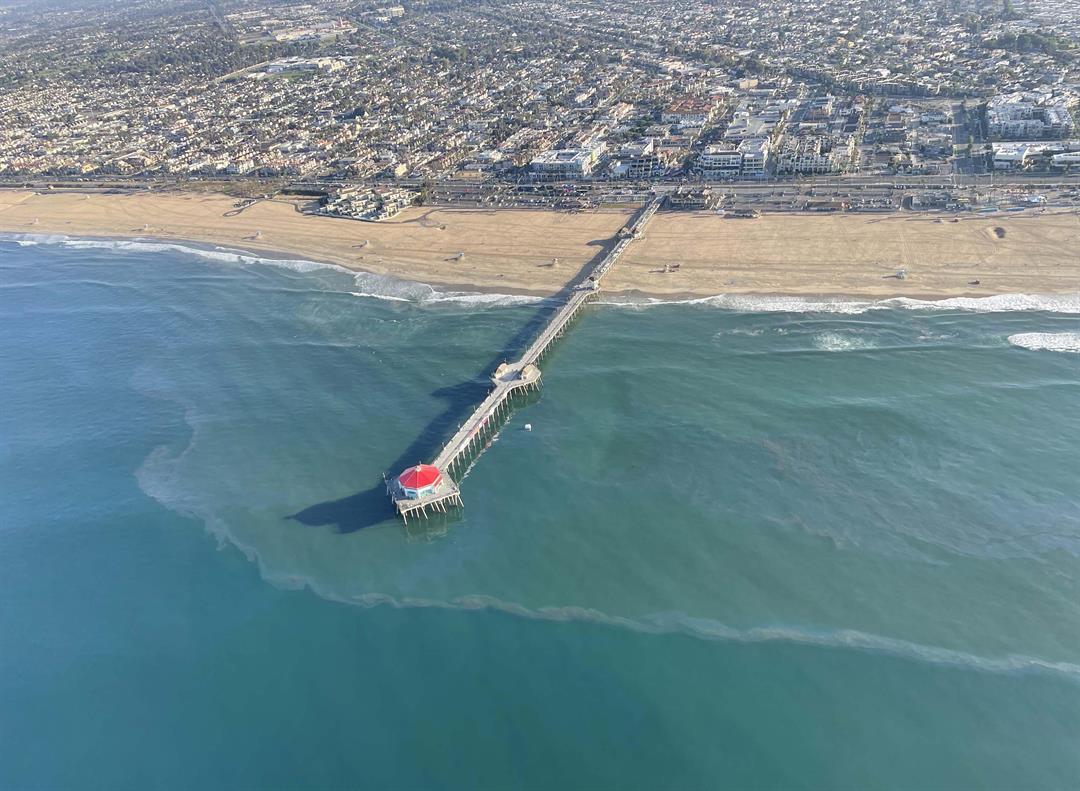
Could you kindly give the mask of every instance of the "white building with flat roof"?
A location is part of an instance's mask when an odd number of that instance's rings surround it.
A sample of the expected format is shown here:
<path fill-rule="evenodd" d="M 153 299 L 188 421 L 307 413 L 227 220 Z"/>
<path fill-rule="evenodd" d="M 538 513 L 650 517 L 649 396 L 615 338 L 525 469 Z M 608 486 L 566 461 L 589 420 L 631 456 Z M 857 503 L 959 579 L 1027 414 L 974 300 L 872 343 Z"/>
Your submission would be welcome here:
<path fill-rule="evenodd" d="M 764 178 L 767 174 L 767 168 L 769 160 L 771 145 L 769 138 L 765 137 L 756 137 L 743 140 L 737 148 L 742 157 L 742 175 L 746 178 Z"/>
<path fill-rule="evenodd" d="M 618 178 L 624 178 L 636 180 L 648 179 L 661 175 L 666 169 L 667 165 L 657 148 L 654 138 L 644 138 L 637 141 L 623 145 L 613 157 L 612 175 Z"/>
<path fill-rule="evenodd" d="M 1075 126 L 1070 107 L 1076 103 L 1076 98 L 1068 95 L 1053 96 L 1043 93 L 1012 93 L 995 96 L 988 100 L 986 107 L 988 133 L 995 138 L 1029 140 L 1065 138 L 1072 134 Z"/>
<path fill-rule="evenodd" d="M 585 148 L 555 149 L 543 152 L 532 159 L 530 166 L 534 180 L 553 181 L 568 179 L 581 179 L 590 176 L 604 148 L 603 144 Z"/>
<path fill-rule="evenodd" d="M 995 170 L 1018 170 L 1027 167 L 1040 158 L 1051 165 L 1061 167 L 1080 163 L 1080 140 L 1069 140 L 1065 141 L 1052 141 L 1001 142 L 992 144 L 993 156 L 993 165 Z"/>
<path fill-rule="evenodd" d="M 706 146 L 698 157 L 697 168 L 703 178 L 707 180 L 726 180 L 738 178 L 742 174 L 743 155 L 736 147 L 729 144 L 722 143 Z"/>

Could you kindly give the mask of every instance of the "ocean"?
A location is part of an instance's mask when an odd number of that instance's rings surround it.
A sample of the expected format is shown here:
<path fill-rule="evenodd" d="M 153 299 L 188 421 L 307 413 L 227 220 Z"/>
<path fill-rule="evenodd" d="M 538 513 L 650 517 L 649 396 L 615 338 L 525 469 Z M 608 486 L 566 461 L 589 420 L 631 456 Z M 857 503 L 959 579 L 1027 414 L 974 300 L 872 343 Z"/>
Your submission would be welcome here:
<path fill-rule="evenodd" d="M 406 526 L 393 518 L 380 476 L 429 457 L 485 393 L 487 373 L 521 347 L 552 306 L 542 299 L 455 293 L 314 264 L 176 244 L 6 236 L 0 248 L 0 788 L 787 789 L 1076 788 L 1080 767 L 1080 297 L 1003 297 L 930 303 L 720 297 L 674 304 L 615 298 L 589 308 L 544 364 L 545 390 L 514 415 L 463 480 L 464 510 L 448 518 Z"/>

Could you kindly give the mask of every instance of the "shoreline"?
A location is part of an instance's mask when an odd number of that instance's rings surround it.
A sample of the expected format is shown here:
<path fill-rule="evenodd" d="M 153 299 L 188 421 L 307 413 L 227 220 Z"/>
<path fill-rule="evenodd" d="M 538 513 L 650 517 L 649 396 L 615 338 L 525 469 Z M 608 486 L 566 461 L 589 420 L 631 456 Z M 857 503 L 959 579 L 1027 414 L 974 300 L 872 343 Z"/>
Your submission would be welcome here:
<path fill-rule="evenodd" d="M 482 285 L 467 283 L 432 283 L 396 275 L 366 270 L 330 260 L 320 260 L 313 257 L 298 257 L 297 253 L 278 249 L 246 247 L 241 247 L 231 244 L 226 246 L 203 240 L 174 237 L 104 235 L 70 235 L 59 233 L 19 232 L 4 230 L 0 226 L 0 244 L 6 241 L 18 244 L 22 240 L 13 238 L 19 236 L 30 237 L 34 244 L 62 244 L 66 242 L 140 243 L 170 245 L 193 254 L 201 252 L 229 254 L 251 258 L 257 263 L 265 262 L 269 264 L 293 262 L 334 269 L 348 275 L 367 275 L 407 284 L 429 287 L 439 293 L 471 293 L 551 299 L 556 297 L 558 293 L 536 290 L 509 288 L 501 290 L 494 285 Z"/>
<path fill-rule="evenodd" d="M 676 302 L 723 298 L 796 298 L 811 301 L 856 301 L 974 299 L 1005 295 L 1080 295 L 1080 217 L 1073 213 L 969 215 L 952 222 L 939 214 L 768 216 L 755 220 L 726 219 L 711 213 L 658 213 L 641 241 L 630 248 L 606 279 L 604 297 L 618 300 Z M 299 261 L 429 286 L 442 291 L 544 298 L 558 295 L 605 245 L 630 214 L 617 208 L 572 214 L 521 209 L 508 210 L 418 207 L 380 224 L 301 214 L 295 202 L 262 202 L 230 216 L 235 204 L 230 197 L 192 193 L 118 195 L 44 194 L 0 190 L 0 233 L 14 237 L 63 237 L 95 241 L 167 244 L 282 261 Z M 903 281 L 889 275 L 903 267 L 909 272 Z M 678 269 L 664 272 L 675 261 Z"/>
<path fill-rule="evenodd" d="M 652 294 L 633 289 L 618 291 L 604 289 L 596 304 L 611 307 L 646 308 L 678 305 L 715 303 L 730 300 L 733 304 L 712 306 L 750 312 L 850 312 L 901 307 L 916 309 L 961 309 L 994 311 L 1043 310 L 1053 312 L 1080 313 L 1080 287 L 1069 291 L 1040 293 L 1012 292 L 989 294 L 962 292 L 949 294 L 912 292 L 901 295 L 882 295 L 877 293 L 803 292 L 761 292 L 739 291 L 712 293 L 695 292 Z M 430 288 L 432 293 L 453 296 L 471 296 L 516 297 L 539 301 L 556 299 L 558 294 L 524 289 L 500 289 L 494 285 L 429 283 L 396 275 L 365 271 L 335 262 L 301 258 L 288 251 L 221 246 L 205 241 L 172 237 L 100 236 L 75 236 L 52 233 L 29 233 L 0 230 L 0 243 L 25 241 L 14 237 L 41 237 L 32 241 L 36 244 L 59 244 L 82 241 L 112 243 L 140 242 L 171 245 L 196 256 L 199 252 L 228 254 L 252 258 L 255 264 L 300 263 L 333 269 L 348 275 L 367 275 L 405 286 L 421 286 Z M 424 301 L 391 294 L 360 293 L 356 295 L 374 299 L 402 301 L 420 304 Z M 995 299 L 1018 301 L 1023 306 L 990 305 Z M 1073 304 L 1053 306 L 1052 302 L 1075 297 Z M 945 305 L 956 300 L 977 303 L 969 306 Z M 759 300 L 759 304 L 741 305 L 737 303 Z"/>

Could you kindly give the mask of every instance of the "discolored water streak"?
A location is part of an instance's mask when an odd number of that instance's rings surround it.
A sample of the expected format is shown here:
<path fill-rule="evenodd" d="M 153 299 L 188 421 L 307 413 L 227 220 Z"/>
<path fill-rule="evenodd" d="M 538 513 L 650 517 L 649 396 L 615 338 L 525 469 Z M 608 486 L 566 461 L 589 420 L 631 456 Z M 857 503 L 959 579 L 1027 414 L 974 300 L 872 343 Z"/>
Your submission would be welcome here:
<path fill-rule="evenodd" d="M 491 365 L 514 351 L 549 306 L 535 300 L 454 294 L 298 262 L 268 262 L 234 252 L 100 242 L 23 246 L 0 242 L 0 596 L 11 605 L 0 614 L 0 731 L 20 747 L 0 770 L 0 786 L 73 785 L 87 765 L 108 787 L 176 786 L 305 785 L 658 787 L 711 784 L 904 787 L 913 784 L 1059 787 L 1080 768 L 1080 488 L 1080 360 L 1067 343 L 1080 328 L 1069 297 L 948 306 L 795 304 L 706 301 L 680 305 L 614 304 L 591 308 L 546 363 L 544 395 L 513 418 L 463 482 L 464 513 L 419 529 L 393 520 L 380 475 L 428 457 L 483 395 Z"/>

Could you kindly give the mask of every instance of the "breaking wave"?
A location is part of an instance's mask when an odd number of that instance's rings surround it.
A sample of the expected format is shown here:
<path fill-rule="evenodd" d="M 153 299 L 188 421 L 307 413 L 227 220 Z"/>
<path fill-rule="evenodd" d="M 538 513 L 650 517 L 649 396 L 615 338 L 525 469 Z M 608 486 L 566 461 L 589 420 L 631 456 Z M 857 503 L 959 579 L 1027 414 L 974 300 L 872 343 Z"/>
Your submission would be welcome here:
<path fill-rule="evenodd" d="M 541 303 L 545 297 L 481 292 L 453 291 L 441 291 L 432 285 L 391 276 L 357 271 L 337 264 L 284 257 L 263 256 L 250 251 L 219 246 L 207 247 L 191 243 L 159 241 L 143 239 L 106 239 L 78 238 L 54 234 L 0 234 L 0 241 L 7 241 L 26 247 L 44 244 L 56 245 L 75 250 L 112 250 L 129 253 L 180 253 L 216 263 L 246 265 L 271 265 L 302 273 L 324 270 L 335 271 L 352 278 L 356 289 L 347 293 L 357 297 L 428 305 L 451 304 L 475 306 L 506 306 Z"/>
<path fill-rule="evenodd" d="M 218 246 L 206 247 L 191 243 L 133 239 L 107 239 L 77 238 L 53 234 L 0 233 L 0 240 L 24 246 L 54 244 L 73 249 L 96 249 L 140 253 L 176 252 L 219 263 L 247 265 L 267 264 L 300 272 L 331 270 L 345 274 L 354 279 L 355 289 L 347 292 L 355 297 L 433 305 L 448 304 L 479 306 L 504 306 L 542 303 L 549 297 L 468 291 L 442 291 L 426 283 L 353 270 L 336 264 L 284 257 L 262 256 L 250 251 Z M 854 315 L 876 310 L 902 309 L 913 310 L 947 310 L 982 313 L 1036 311 L 1080 315 L 1080 296 L 1079 292 L 1055 295 L 1007 294 L 982 297 L 957 297 L 933 300 L 900 297 L 877 300 L 854 299 L 841 297 L 806 297 L 775 295 L 721 294 L 696 298 L 670 299 L 616 294 L 604 297 L 598 304 L 633 309 L 673 305 L 701 306 L 748 313 L 825 313 Z"/>
<path fill-rule="evenodd" d="M 813 337 L 814 347 L 822 351 L 834 352 L 856 350 L 865 350 L 874 348 L 873 344 L 865 339 L 851 334 L 832 332 L 824 332 Z"/>
<path fill-rule="evenodd" d="M 1014 346 L 1031 350 L 1040 350 L 1070 353 L 1080 353 L 1080 333 L 1075 332 L 1055 333 L 1033 333 L 1012 334 L 1008 338 L 1009 343 Z"/>
<path fill-rule="evenodd" d="M 950 310 L 981 313 L 1037 311 L 1071 314 L 1080 314 L 1080 292 L 1073 294 L 1047 295 L 1007 294 L 984 297 L 958 297 L 935 300 L 928 300 L 900 297 L 877 300 L 864 300 L 839 297 L 823 297 L 819 298 L 775 295 L 754 295 L 722 294 L 704 297 L 668 300 L 649 297 L 611 295 L 599 303 L 623 308 L 640 309 L 672 305 L 686 305 L 719 308 L 736 312 L 757 313 L 828 313 L 853 315 L 875 310 L 903 309 L 912 310 Z"/>

